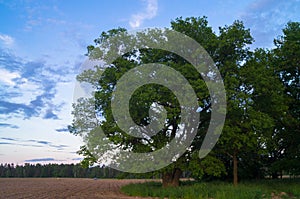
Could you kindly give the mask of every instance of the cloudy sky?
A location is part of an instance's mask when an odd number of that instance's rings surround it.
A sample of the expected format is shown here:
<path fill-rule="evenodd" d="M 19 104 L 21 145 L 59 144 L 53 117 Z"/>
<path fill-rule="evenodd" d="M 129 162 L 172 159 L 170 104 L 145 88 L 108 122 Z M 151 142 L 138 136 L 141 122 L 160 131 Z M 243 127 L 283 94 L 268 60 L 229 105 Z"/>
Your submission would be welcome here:
<path fill-rule="evenodd" d="M 243 1 L 223 0 L 191 0 L 187 1 L 175 0 L 106 0 L 102 1 L 94 0 L 80 1 L 62 0 L 47 0 L 43 1 L 27 0 L 20 0 L 12 1 L 0 0 L 0 154 L 0 163 L 16 163 L 21 164 L 25 162 L 36 163 L 56 162 L 61 163 L 78 162 L 80 158 L 76 153 L 81 144 L 81 139 L 68 133 L 67 126 L 72 122 L 71 105 L 73 101 L 74 83 L 75 77 L 85 59 L 86 48 L 103 31 L 123 26 L 129 30 L 151 27 L 168 27 L 171 21 L 177 17 L 202 16 L 208 16 L 209 25 L 217 32 L 219 26 L 229 25 L 236 19 L 244 21 L 246 27 L 250 29 L 255 40 L 255 47 L 271 48 L 273 39 L 280 35 L 282 29 L 288 21 L 300 21 L 300 0 L 247 0 Z"/>

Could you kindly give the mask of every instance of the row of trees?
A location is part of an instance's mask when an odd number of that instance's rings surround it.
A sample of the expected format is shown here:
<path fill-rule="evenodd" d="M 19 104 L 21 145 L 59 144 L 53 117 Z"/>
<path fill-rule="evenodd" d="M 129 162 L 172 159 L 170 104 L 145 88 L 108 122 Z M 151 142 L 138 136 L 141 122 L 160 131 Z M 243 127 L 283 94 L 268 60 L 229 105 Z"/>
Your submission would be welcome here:
<path fill-rule="evenodd" d="M 52 177 L 73 178 L 98 178 L 102 179 L 109 178 L 113 178 L 124 179 L 122 178 L 131 179 L 138 179 L 140 178 L 145 179 L 152 178 L 150 179 L 157 178 L 161 177 L 155 173 L 139 174 L 135 174 L 127 173 L 116 170 L 109 167 L 101 166 L 97 166 L 85 168 L 80 164 L 42 164 L 36 163 L 38 164 L 32 164 L 26 163 L 23 165 L 16 165 L 12 164 L 0 164 L 0 177 L 5 178 L 15 177 L 16 178 L 30 178 L 32 177 L 37 178 L 41 177 L 42 178 Z M 189 177 L 191 173 L 185 172 L 182 177 Z"/>
<path fill-rule="evenodd" d="M 151 152 L 158 150 L 175 138 L 181 116 L 181 108 L 177 98 L 171 91 L 160 85 L 147 85 L 136 90 L 129 104 L 132 120 L 140 126 L 148 126 L 151 121 L 148 110 L 154 102 L 163 106 L 167 113 L 167 117 L 164 128 L 153 136 L 135 137 L 129 135 L 120 128 L 114 118 L 111 108 L 112 96 L 118 81 L 129 70 L 141 64 L 154 63 L 160 63 L 173 68 L 186 77 L 193 88 L 198 98 L 198 104 L 201 108 L 199 126 L 196 137 L 187 151 L 169 166 L 156 172 L 162 174 L 163 186 L 178 186 L 182 171 L 191 171 L 194 177 L 201 178 L 208 176 L 226 178 L 233 177 L 233 183 L 237 186 L 239 173 L 241 178 L 261 178 L 268 174 L 276 178 L 284 171 L 290 174 L 300 174 L 300 76 L 299 72 L 300 62 L 300 22 L 289 22 L 283 30 L 283 35 L 274 40 L 274 49 L 259 49 L 251 50 L 251 45 L 254 41 L 249 29 L 245 28 L 242 21 L 235 21 L 232 25 L 221 27 L 216 34 L 209 25 L 206 17 L 192 17 L 187 19 L 179 18 L 171 22 L 171 29 L 182 33 L 192 38 L 202 45 L 214 61 L 220 72 L 226 89 L 227 112 L 225 124 L 217 144 L 205 159 L 198 159 L 198 153 L 208 128 L 211 115 L 212 98 L 203 79 L 187 60 L 173 53 L 162 50 L 148 48 L 140 49 L 124 54 L 106 67 L 104 73 L 101 67 L 96 66 L 94 70 L 87 70 L 78 76 L 78 81 L 91 83 L 95 87 L 94 103 L 90 103 L 90 99 L 80 99 L 74 106 L 74 119 L 70 129 L 73 134 L 85 136 L 86 146 L 82 147 L 80 153 L 85 156 L 84 163 L 91 164 L 102 162 L 100 157 L 105 157 L 105 151 L 98 150 L 105 146 L 97 145 L 94 135 L 100 126 L 105 136 L 104 140 L 109 140 L 116 145 L 116 151 Z M 121 33 L 125 34 L 127 30 L 121 28 L 103 32 L 95 42 L 95 46 L 88 46 L 88 56 L 94 59 L 104 59 L 103 55 L 108 52 L 110 47 L 117 47 L 108 43 L 110 37 Z M 141 41 L 146 38 L 154 38 L 163 32 L 152 31 L 141 34 L 136 34 L 131 40 Z M 126 48 L 127 43 L 121 43 L 119 47 Z M 117 159 L 118 153 L 114 156 L 110 156 L 112 160 Z M 94 115 L 101 116 L 101 120 L 95 119 Z M 208 71 L 206 75 L 213 74 Z"/>
<path fill-rule="evenodd" d="M 82 165 L 78 164 L 33 164 L 25 163 L 24 165 L 4 164 L 0 164 L 0 177 L 17 177 L 21 178 L 26 177 L 57 177 L 80 178 L 118 178 L 125 177 L 129 178 L 134 177 L 108 167 L 99 167 L 83 168 Z M 139 176 L 134 176 L 137 177 Z"/>

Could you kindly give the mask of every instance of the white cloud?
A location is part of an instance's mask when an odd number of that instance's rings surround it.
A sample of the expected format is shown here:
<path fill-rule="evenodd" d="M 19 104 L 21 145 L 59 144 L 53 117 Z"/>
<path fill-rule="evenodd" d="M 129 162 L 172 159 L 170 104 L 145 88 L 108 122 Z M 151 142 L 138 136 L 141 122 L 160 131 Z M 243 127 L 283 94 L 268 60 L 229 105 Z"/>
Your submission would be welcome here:
<path fill-rule="evenodd" d="M 14 44 L 14 38 L 11 37 L 11 36 L 3 34 L 0 33 L 0 42 L 4 44 L 5 46 L 10 47 Z"/>
<path fill-rule="evenodd" d="M 146 0 L 147 6 L 146 5 L 146 10 L 143 12 L 138 13 L 131 16 L 131 20 L 129 21 L 129 25 L 133 28 L 138 28 L 142 24 L 145 19 L 151 19 L 157 15 L 158 5 L 157 0 Z"/>
<path fill-rule="evenodd" d="M 9 101 L 12 103 L 18 103 L 22 102 L 24 104 L 29 105 L 31 101 L 37 98 L 38 96 L 43 94 L 43 91 L 38 83 L 34 82 L 31 81 L 25 78 L 20 78 L 19 81 L 17 81 L 13 88 L 14 91 L 19 93 L 20 95 L 15 97 L 11 97 Z"/>
<path fill-rule="evenodd" d="M 245 23 L 246 27 L 249 27 L 253 36 L 255 40 L 256 47 L 266 47 L 273 48 L 273 39 L 282 34 L 282 30 L 288 21 L 299 21 L 300 17 L 299 13 L 300 5 L 296 0 L 285 1 L 263 0 L 256 0 L 248 5 L 242 13 L 240 13 L 240 17 Z"/>
<path fill-rule="evenodd" d="M 19 74 L 15 72 L 10 72 L 4 69 L 1 69 L 0 67 L 0 82 L 4 83 L 5 84 L 10 86 L 14 86 L 15 84 L 15 82 L 13 80 L 17 78 L 20 78 L 20 74 Z"/>

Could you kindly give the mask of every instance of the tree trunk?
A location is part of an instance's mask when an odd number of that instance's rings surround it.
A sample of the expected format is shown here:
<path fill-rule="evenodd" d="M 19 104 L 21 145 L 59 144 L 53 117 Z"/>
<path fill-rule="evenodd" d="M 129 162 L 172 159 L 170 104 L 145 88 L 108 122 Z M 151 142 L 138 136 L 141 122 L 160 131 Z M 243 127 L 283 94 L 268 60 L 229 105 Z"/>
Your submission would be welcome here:
<path fill-rule="evenodd" d="M 237 154 L 236 150 L 233 154 L 233 182 L 234 186 L 237 186 L 238 184 L 238 163 Z"/>
<path fill-rule="evenodd" d="M 278 174 L 276 170 L 275 172 L 272 172 L 271 176 L 272 174 L 272 179 L 278 179 Z"/>
<path fill-rule="evenodd" d="M 176 168 L 174 169 L 172 170 L 174 171 L 164 172 L 162 175 L 162 183 L 163 187 L 175 187 L 179 186 L 179 181 L 182 173 L 181 169 L 177 168 Z"/>

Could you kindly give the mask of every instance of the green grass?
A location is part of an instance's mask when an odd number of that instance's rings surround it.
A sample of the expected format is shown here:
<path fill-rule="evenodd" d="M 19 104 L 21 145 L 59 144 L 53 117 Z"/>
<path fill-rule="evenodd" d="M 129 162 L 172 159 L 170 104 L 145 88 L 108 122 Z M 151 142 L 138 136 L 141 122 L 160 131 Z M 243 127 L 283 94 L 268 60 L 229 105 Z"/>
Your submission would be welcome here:
<path fill-rule="evenodd" d="M 214 199 L 260 199 L 275 198 L 300 198 L 300 179 L 287 179 L 283 180 L 271 180 L 253 181 L 249 182 L 241 183 L 236 187 L 229 183 L 221 182 L 183 182 L 180 187 L 172 188 L 162 188 L 161 183 L 157 182 L 149 182 L 141 184 L 132 184 L 122 187 L 121 191 L 128 195 L 133 196 L 151 197 L 166 198 L 203 199 L 213 198 Z"/>

